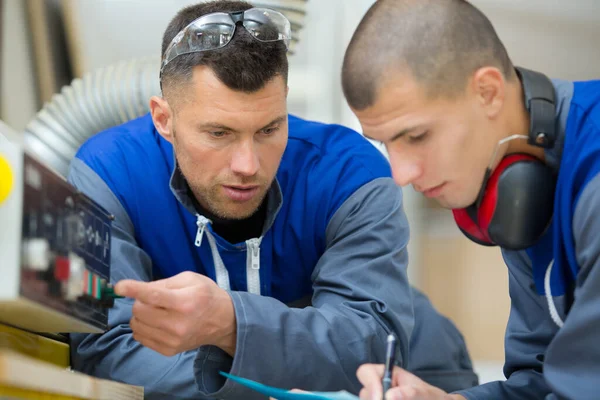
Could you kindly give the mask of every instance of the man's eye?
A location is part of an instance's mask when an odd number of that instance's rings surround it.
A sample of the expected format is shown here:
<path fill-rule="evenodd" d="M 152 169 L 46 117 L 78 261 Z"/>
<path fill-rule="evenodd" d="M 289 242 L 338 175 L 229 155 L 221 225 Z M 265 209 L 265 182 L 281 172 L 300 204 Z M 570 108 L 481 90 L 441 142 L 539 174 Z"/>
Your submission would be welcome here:
<path fill-rule="evenodd" d="M 408 138 L 409 142 L 414 143 L 420 142 L 424 140 L 427 136 L 428 131 L 418 135 L 412 136 L 408 136 Z"/>
<path fill-rule="evenodd" d="M 213 131 L 208 133 L 212 136 L 216 138 L 224 137 L 226 134 L 226 132 L 224 131 Z"/>
<path fill-rule="evenodd" d="M 262 131 L 263 134 L 268 135 L 272 135 L 272 134 L 276 133 L 279 128 L 280 127 L 267 127 L 269 128 L 264 128 Z"/>

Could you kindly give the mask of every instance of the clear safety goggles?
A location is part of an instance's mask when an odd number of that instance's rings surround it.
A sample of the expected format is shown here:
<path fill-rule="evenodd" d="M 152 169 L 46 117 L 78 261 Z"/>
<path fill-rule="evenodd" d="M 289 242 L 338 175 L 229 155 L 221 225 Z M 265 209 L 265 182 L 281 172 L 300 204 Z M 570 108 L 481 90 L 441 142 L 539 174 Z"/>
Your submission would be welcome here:
<path fill-rule="evenodd" d="M 255 39 L 262 42 L 284 41 L 287 50 L 292 37 L 290 22 L 282 13 L 266 8 L 252 8 L 245 11 L 241 11 L 228 13 L 220 12 L 203 15 L 189 24 L 175 36 L 165 52 L 161 65 L 161 72 L 167 64 L 180 55 L 218 49 L 227 45 L 233 37 L 237 24 L 240 23 L 251 35 Z"/>

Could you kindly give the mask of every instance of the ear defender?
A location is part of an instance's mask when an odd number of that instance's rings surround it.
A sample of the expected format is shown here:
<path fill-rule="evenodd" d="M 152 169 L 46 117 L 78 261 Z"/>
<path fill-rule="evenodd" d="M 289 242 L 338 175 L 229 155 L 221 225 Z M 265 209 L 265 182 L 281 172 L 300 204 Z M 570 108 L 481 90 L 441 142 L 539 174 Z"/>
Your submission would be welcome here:
<path fill-rule="evenodd" d="M 515 66 L 516 73 L 522 83 L 524 95 L 524 103 L 530 117 L 529 135 L 514 135 L 501 140 L 498 144 L 486 173 L 477 201 L 467 208 L 452 210 L 455 220 L 460 230 L 471 240 L 479 244 L 489 246 L 499 246 L 512 250 L 520 250 L 531 246 L 544 234 L 552 220 L 556 180 L 556 171 L 531 155 L 523 154 L 510 154 L 503 158 L 493 172 L 490 172 L 499 146 L 513 139 L 527 139 L 530 145 L 545 148 L 553 148 L 556 141 L 555 122 L 556 103 L 553 83 L 544 74 Z"/>
<path fill-rule="evenodd" d="M 533 245 L 549 226 L 553 213 L 553 202 L 555 187 L 555 178 L 552 169 L 533 156 L 522 154 L 513 154 L 503 158 L 485 184 L 485 188 L 479 206 L 473 205 L 467 208 L 453 210 L 454 217 L 458 226 L 467 237 L 478 244 L 489 246 L 500 246 L 507 249 L 514 250 L 524 249 Z"/>

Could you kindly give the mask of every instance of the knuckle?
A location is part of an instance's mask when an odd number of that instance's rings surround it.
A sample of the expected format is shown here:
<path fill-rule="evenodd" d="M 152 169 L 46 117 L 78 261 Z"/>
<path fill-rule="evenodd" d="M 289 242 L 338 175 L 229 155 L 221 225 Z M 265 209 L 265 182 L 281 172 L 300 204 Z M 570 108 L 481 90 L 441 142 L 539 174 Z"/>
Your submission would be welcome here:
<path fill-rule="evenodd" d="M 418 395 L 416 388 L 412 386 L 405 386 L 407 387 L 403 387 L 401 392 L 403 396 L 409 399 L 417 398 L 417 393 Z"/>
<path fill-rule="evenodd" d="M 179 343 L 181 338 L 185 336 L 187 332 L 187 326 L 186 324 L 182 322 L 178 322 L 173 325 L 173 329 L 175 336 L 174 340 L 175 339 L 177 343 Z"/>
<path fill-rule="evenodd" d="M 185 271 L 180 274 L 181 277 L 187 280 L 190 280 L 194 278 L 196 274 L 190 271 Z"/>
<path fill-rule="evenodd" d="M 360 365 L 356 373 L 361 375 L 368 371 L 368 370 L 372 368 L 372 365 L 370 364 L 364 364 Z"/>
<path fill-rule="evenodd" d="M 160 352 L 164 355 L 169 357 L 175 355 L 175 353 L 172 348 L 162 348 Z"/>
<path fill-rule="evenodd" d="M 198 291 L 194 291 L 194 292 L 185 297 L 180 300 L 177 306 L 179 312 L 183 314 L 192 314 L 197 307 L 197 301 L 200 297 L 198 295 Z"/>
<path fill-rule="evenodd" d="M 181 341 L 179 338 L 171 336 L 166 342 L 165 345 L 169 348 L 174 349 L 179 347 L 181 342 Z"/>
<path fill-rule="evenodd" d="M 181 301 L 178 305 L 178 311 L 184 314 L 188 314 L 192 313 L 195 307 L 194 303 L 191 299 L 187 298 L 185 300 Z"/>
<path fill-rule="evenodd" d="M 364 399 L 368 399 L 369 397 L 369 393 L 367 389 L 363 388 L 364 389 L 361 389 L 359 393 L 359 397 L 361 400 Z"/>
<path fill-rule="evenodd" d="M 135 301 L 132 307 L 132 313 L 134 316 L 140 314 L 143 310 L 143 305 L 139 301 Z"/>
<path fill-rule="evenodd" d="M 142 339 L 139 334 L 134 331 L 132 335 L 133 339 L 142 344 L 144 344 Z"/>
<path fill-rule="evenodd" d="M 171 356 L 171 355 L 168 348 L 162 347 L 154 349 L 154 350 L 161 354 L 165 356 Z"/>
<path fill-rule="evenodd" d="M 150 303 L 153 304 L 159 304 L 160 302 L 160 298 L 161 298 L 159 290 L 153 288 L 149 295 Z"/>

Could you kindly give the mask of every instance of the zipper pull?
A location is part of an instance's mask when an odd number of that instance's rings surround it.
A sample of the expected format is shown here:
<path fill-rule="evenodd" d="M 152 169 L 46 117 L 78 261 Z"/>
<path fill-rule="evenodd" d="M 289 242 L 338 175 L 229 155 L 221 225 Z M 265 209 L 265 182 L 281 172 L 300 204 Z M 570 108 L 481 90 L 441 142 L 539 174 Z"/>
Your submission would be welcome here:
<path fill-rule="evenodd" d="M 200 247 L 202 242 L 204 231 L 208 223 L 212 222 L 207 218 L 203 216 L 199 215 L 197 215 L 197 227 L 198 227 L 195 239 L 195 246 Z"/>
<path fill-rule="evenodd" d="M 260 268 L 260 239 L 249 239 L 247 243 L 248 249 L 249 253 L 250 251 L 251 268 L 255 270 L 259 270 Z"/>

